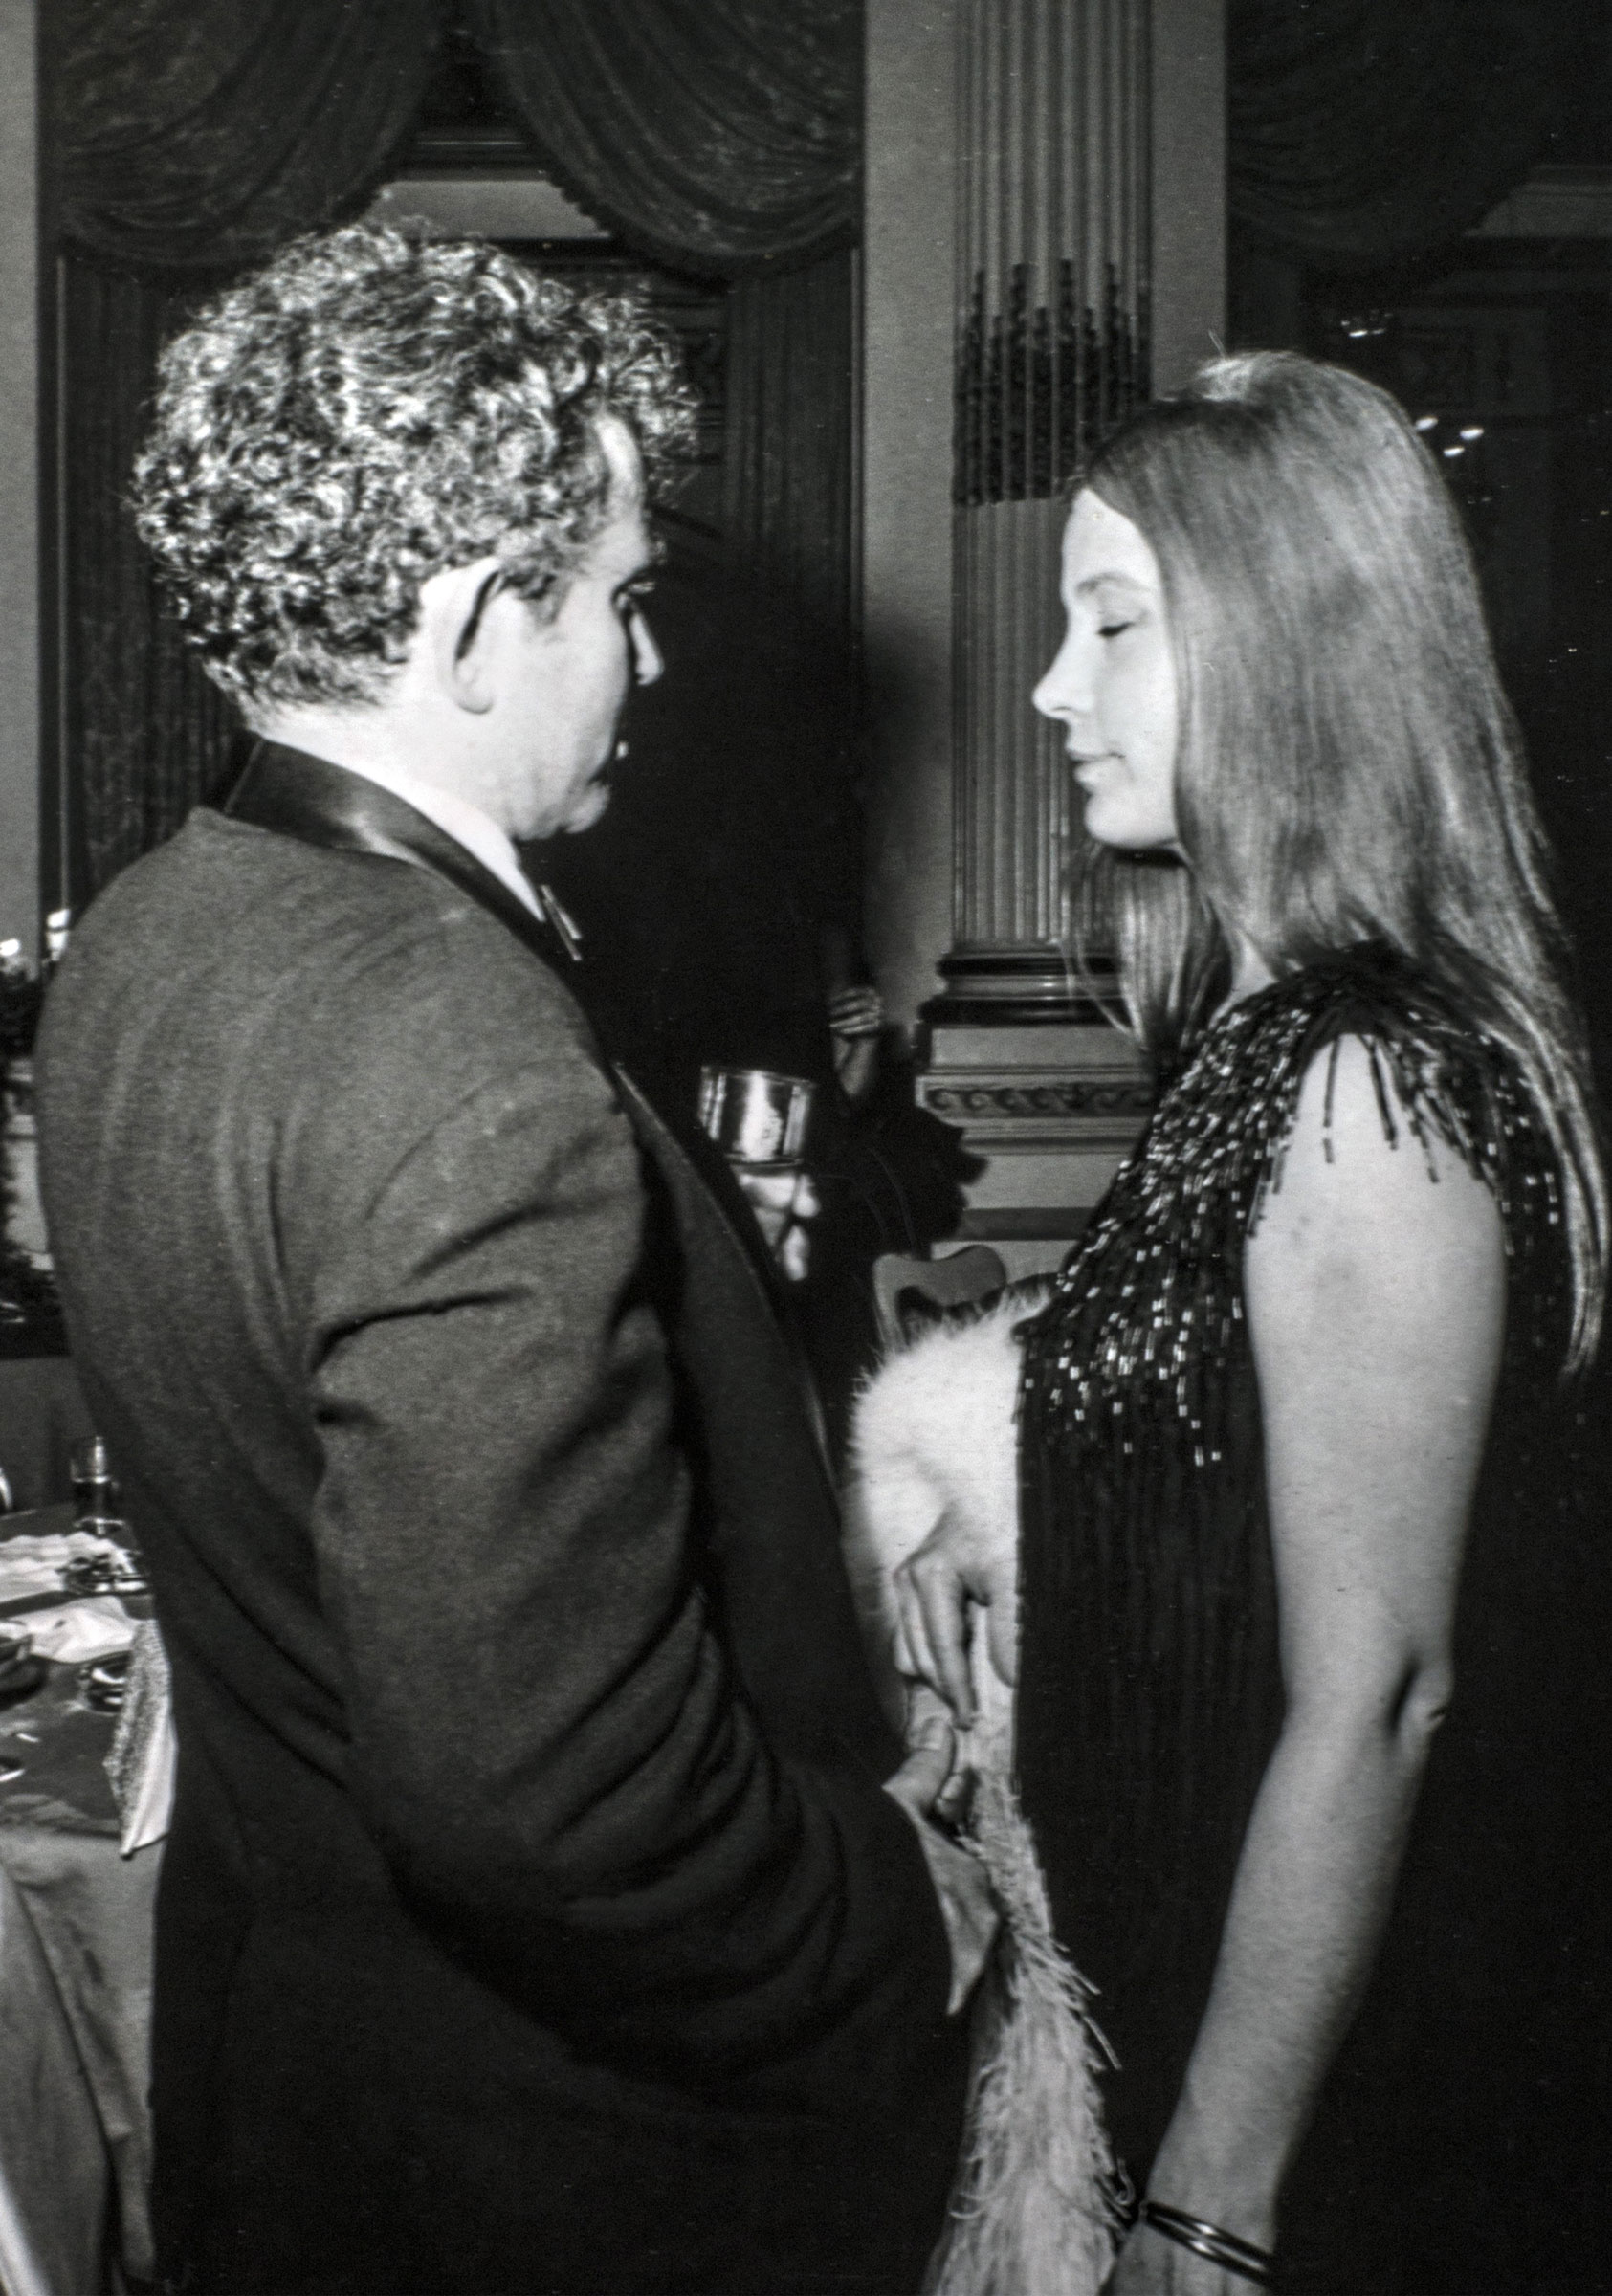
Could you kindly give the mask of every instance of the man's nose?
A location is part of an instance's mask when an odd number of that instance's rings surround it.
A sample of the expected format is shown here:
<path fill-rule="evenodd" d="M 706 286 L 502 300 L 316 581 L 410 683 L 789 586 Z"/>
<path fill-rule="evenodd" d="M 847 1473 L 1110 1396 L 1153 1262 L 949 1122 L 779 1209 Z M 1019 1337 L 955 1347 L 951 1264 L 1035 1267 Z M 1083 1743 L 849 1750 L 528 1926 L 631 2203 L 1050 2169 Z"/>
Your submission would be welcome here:
<path fill-rule="evenodd" d="M 634 679 L 638 686 L 647 686 L 657 681 L 664 671 L 664 662 L 648 622 L 641 611 L 633 611 L 630 622 Z"/>

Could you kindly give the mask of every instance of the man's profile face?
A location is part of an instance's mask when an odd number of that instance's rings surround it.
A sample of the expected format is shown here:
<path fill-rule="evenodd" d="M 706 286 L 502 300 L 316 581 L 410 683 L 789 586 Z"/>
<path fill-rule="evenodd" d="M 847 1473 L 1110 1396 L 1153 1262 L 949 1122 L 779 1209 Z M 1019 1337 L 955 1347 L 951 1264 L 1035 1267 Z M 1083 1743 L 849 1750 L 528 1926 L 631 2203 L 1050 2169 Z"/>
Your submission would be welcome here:
<path fill-rule="evenodd" d="M 516 692 L 509 706 L 509 785 L 513 833 L 523 840 L 585 829 L 598 820 L 609 801 L 606 772 L 614 749 L 622 708 L 632 684 L 653 682 L 663 667 L 642 613 L 643 587 L 651 563 L 638 451 L 624 426 L 608 417 L 600 424 L 600 439 L 611 470 L 610 515 L 570 580 L 556 612 L 546 621 L 528 609 L 519 637 Z"/>

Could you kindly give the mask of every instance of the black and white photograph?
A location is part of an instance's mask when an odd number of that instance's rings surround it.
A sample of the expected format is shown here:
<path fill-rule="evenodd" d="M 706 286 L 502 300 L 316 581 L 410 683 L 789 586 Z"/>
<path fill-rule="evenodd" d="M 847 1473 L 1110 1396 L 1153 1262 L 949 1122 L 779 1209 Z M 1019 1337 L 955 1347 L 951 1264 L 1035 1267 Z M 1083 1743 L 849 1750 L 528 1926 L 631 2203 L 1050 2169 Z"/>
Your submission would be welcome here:
<path fill-rule="evenodd" d="M 1612 2296 L 1612 0 L 0 0 L 0 2296 Z"/>

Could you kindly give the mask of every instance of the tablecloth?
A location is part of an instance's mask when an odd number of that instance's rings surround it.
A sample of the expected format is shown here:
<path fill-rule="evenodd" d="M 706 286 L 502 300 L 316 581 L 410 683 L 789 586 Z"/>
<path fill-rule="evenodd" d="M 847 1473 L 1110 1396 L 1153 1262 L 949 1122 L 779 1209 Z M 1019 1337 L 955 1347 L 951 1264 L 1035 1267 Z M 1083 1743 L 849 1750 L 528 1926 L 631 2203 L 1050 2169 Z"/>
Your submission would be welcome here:
<path fill-rule="evenodd" d="M 86 1707 L 73 1667 L 53 1666 L 47 1682 L 29 1699 L 0 1708 L 0 2282 L 8 2296 L 103 2296 L 118 2285 L 117 2272 L 146 2281 L 153 2271 L 148 2208 L 150 2144 L 147 2100 L 152 1921 L 161 1845 L 121 1858 L 118 1814 L 103 1768 L 114 1719 Z M 11 1520 L 13 1528 L 38 1532 L 65 1528 L 69 1510 Z"/>

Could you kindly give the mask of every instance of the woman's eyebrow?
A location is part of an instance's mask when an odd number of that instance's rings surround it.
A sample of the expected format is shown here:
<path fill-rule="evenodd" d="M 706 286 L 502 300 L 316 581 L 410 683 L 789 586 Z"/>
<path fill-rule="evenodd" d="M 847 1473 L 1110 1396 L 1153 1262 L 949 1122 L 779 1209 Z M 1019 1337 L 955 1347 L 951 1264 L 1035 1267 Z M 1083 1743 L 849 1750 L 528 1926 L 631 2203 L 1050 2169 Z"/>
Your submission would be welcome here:
<path fill-rule="evenodd" d="M 1085 578 L 1075 585 L 1075 594 L 1084 598 L 1106 585 L 1119 585 L 1144 595 L 1150 586 L 1136 576 L 1115 569 L 1096 572 Z"/>

